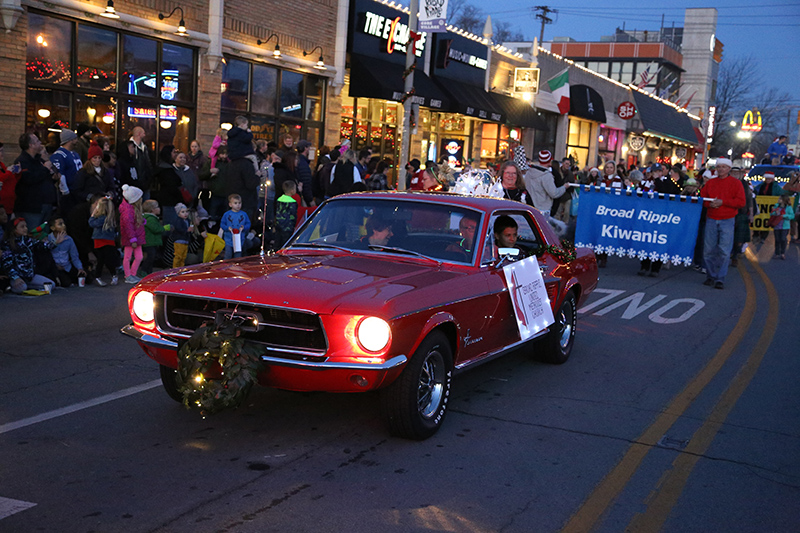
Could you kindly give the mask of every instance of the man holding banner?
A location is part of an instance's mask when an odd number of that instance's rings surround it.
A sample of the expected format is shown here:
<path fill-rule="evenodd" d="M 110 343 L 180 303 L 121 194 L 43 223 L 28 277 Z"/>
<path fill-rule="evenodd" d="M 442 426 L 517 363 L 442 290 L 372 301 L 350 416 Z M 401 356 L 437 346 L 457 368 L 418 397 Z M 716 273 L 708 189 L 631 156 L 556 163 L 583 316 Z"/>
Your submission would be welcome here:
<path fill-rule="evenodd" d="M 717 177 L 709 180 L 701 189 L 700 195 L 705 198 L 714 198 L 706 203 L 707 213 L 704 237 L 704 250 L 703 257 L 708 276 L 704 284 L 719 289 L 724 289 L 724 282 L 730 262 L 730 256 L 733 245 L 735 221 L 736 214 L 745 204 L 744 190 L 740 182 L 734 177 L 730 175 L 732 164 L 731 160 L 726 158 L 719 158 L 716 163 Z"/>

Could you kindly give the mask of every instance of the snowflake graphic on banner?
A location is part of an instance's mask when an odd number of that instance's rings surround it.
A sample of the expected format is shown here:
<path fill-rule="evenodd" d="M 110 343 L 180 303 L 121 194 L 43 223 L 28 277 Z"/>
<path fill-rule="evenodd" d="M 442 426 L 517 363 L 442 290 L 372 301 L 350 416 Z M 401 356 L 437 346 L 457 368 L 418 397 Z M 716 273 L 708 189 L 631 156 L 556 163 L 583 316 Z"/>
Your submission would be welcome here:
<path fill-rule="evenodd" d="M 637 255 L 637 251 L 633 248 L 629 248 L 627 251 L 627 257 L 632 258 L 636 257 Z"/>
<path fill-rule="evenodd" d="M 686 258 L 682 257 L 681 256 L 676 254 L 671 257 L 671 262 L 676 265 L 680 264 L 681 262 L 685 262 Z"/>
<path fill-rule="evenodd" d="M 655 261 L 659 260 L 659 253 L 654 251 L 649 253 L 649 258 L 651 261 Z"/>
<path fill-rule="evenodd" d="M 669 260 L 669 254 L 667 253 L 662 253 L 659 257 L 662 262 L 668 262 Z"/>
<path fill-rule="evenodd" d="M 616 255 L 619 257 L 624 257 L 626 253 L 626 249 L 623 247 L 620 247 L 616 248 Z"/>
<path fill-rule="evenodd" d="M 600 254 L 604 253 L 606 249 L 605 248 L 603 245 L 595 245 L 594 250 L 596 254 Z"/>

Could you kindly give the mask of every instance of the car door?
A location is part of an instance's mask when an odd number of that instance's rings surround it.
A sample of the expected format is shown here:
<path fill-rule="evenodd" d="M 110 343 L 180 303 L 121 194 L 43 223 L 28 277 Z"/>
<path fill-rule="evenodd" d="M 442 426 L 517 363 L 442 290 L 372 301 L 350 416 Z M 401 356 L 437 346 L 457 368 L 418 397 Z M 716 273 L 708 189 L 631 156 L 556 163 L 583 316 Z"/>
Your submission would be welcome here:
<path fill-rule="evenodd" d="M 492 213 L 489 222 L 489 229 L 484 237 L 483 254 L 481 260 L 481 268 L 485 273 L 489 292 L 492 296 L 486 300 L 490 303 L 487 312 L 493 341 L 489 347 L 493 352 L 520 341 L 520 336 L 517 323 L 503 270 L 506 261 L 499 261 L 492 228 L 498 216 L 507 214 L 518 224 L 518 234 L 517 247 L 525 257 L 535 254 L 544 242 L 540 233 L 532 218 L 531 214 L 523 210 L 516 211 L 505 210 Z"/>

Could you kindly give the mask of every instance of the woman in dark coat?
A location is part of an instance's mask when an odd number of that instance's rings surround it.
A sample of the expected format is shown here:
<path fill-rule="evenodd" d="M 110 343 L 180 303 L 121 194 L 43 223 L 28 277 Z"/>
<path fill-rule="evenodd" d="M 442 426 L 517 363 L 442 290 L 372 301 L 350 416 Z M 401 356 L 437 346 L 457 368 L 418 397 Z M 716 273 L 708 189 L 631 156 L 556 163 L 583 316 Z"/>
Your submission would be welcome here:
<path fill-rule="evenodd" d="M 154 174 L 153 183 L 151 190 L 151 198 L 157 200 L 161 207 L 163 220 L 165 224 L 173 224 L 178 215 L 175 212 L 175 205 L 183 202 L 181 191 L 182 181 L 175 168 L 173 155 L 178 153 L 173 145 L 166 145 L 161 150 L 159 154 L 159 162 Z"/>

